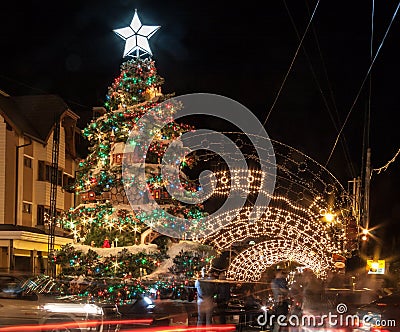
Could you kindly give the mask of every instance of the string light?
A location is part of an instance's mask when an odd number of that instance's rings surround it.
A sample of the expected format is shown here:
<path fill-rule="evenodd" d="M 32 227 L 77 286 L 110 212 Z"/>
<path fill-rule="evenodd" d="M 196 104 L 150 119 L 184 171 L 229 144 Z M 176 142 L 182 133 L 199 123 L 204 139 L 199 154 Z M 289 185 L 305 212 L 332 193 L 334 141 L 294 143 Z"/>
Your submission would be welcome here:
<path fill-rule="evenodd" d="M 145 114 L 150 114 L 157 124 L 162 115 L 175 113 L 183 107 L 180 103 L 162 94 L 160 89 L 163 79 L 158 76 L 153 59 L 138 59 L 122 63 L 120 74 L 109 89 L 106 104 L 107 112 L 90 123 L 82 132 L 91 145 L 88 157 L 79 163 L 80 169 L 74 189 L 85 198 L 84 203 L 63 216 L 75 237 L 86 236 L 93 228 L 118 232 L 119 243 L 124 244 L 122 233 L 139 232 L 152 228 L 161 231 L 166 228 L 175 230 L 178 238 L 195 233 L 197 241 L 211 245 L 220 252 L 226 250 L 236 242 L 251 238 L 255 243 L 251 249 L 246 249 L 234 259 L 229 270 L 230 275 L 239 280 L 256 280 L 264 268 L 283 260 L 297 261 L 323 277 L 333 265 L 332 254 L 349 256 L 355 247 L 355 241 L 349 230 L 357 223 L 351 212 L 351 200 L 337 179 L 321 165 L 297 150 L 276 141 L 272 141 L 277 169 L 275 190 L 272 194 L 266 189 L 271 178 L 268 167 L 262 170 L 258 169 L 259 159 L 245 134 L 239 133 L 224 133 L 241 146 L 238 155 L 230 155 L 231 160 L 245 158 L 252 166 L 250 170 L 234 169 L 227 170 L 220 166 L 208 180 L 215 189 L 206 199 L 224 199 L 232 194 L 247 198 L 245 205 L 207 216 L 201 204 L 191 205 L 179 204 L 179 194 L 195 195 L 198 188 L 197 181 L 190 181 L 182 176 L 180 183 L 168 183 L 160 174 L 161 159 L 170 145 L 185 132 L 194 130 L 191 126 L 171 122 L 160 130 L 148 123 L 137 121 Z M 124 160 L 133 164 L 145 154 L 147 183 L 142 187 L 134 176 L 121 180 L 121 164 Z M 178 150 L 171 154 L 172 162 L 184 167 L 193 165 L 195 161 L 205 165 L 215 157 L 210 153 L 198 154 L 187 154 Z M 167 186 L 178 188 L 176 196 L 162 202 L 164 210 L 143 208 L 148 189 L 161 202 Z M 128 139 L 130 131 L 150 133 L 155 138 L 147 151 L 143 151 L 145 145 L 140 140 L 141 135 L 135 135 L 136 139 Z M 262 195 L 270 199 L 269 205 L 252 206 L 252 198 Z M 260 149 L 265 149 L 265 137 L 252 135 L 251 140 Z M 134 197 L 137 203 L 135 215 L 125 196 Z M 184 218 L 187 222 L 179 224 L 167 216 L 172 215 Z M 132 148 L 125 154 L 125 144 Z M 203 142 L 200 136 L 197 142 Z"/>
<path fill-rule="evenodd" d="M 92 120 L 82 132 L 90 143 L 89 153 L 85 160 L 80 161 L 75 184 L 71 187 L 81 198 L 82 202 L 79 206 L 64 213 L 62 218 L 70 221 L 65 227 L 74 232 L 75 238 L 91 238 L 95 232 L 113 239 L 118 231 L 121 236 L 117 236 L 121 245 L 132 243 L 132 229 L 135 236 L 134 244 L 136 241 L 136 234 L 146 230 L 154 218 L 159 218 L 164 227 L 168 227 L 168 221 L 157 215 L 153 215 L 147 211 L 133 213 L 132 208 L 128 201 L 124 186 L 128 188 L 129 197 L 134 197 L 139 207 L 146 201 L 147 189 L 154 195 L 159 195 L 160 202 L 168 212 L 191 218 L 203 217 L 200 205 L 189 207 L 182 205 L 175 199 L 166 195 L 166 187 L 177 185 L 173 183 L 166 183 L 160 175 L 161 158 L 171 142 L 186 132 L 193 130 L 193 126 L 172 122 L 172 115 L 182 108 L 182 104 L 175 100 L 167 100 L 171 96 L 161 94 L 161 86 L 164 81 L 158 74 L 153 60 L 149 58 L 138 58 L 122 63 L 120 73 L 108 90 L 106 112 L 97 118 Z M 171 121 L 161 129 L 156 128 L 153 134 L 155 138 L 146 152 L 142 143 L 129 138 L 132 131 L 138 133 L 152 130 L 151 126 L 137 122 L 143 115 L 151 111 L 155 123 L 167 114 Z M 122 179 L 121 174 L 122 161 L 133 163 L 146 154 L 147 187 L 140 187 L 135 178 Z M 191 167 L 195 157 L 176 154 L 171 155 L 176 163 L 182 167 Z M 198 184 L 185 178 L 176 188 L 182 192 L 188 190 L 193 193 Z M 134 148 L 132 153 L 125 153 L 125 144 Z"/>
<path fill-rule="evenodd" d="M 351 213 L 351 199 L 337 179 L 322 166 L 299 151 L 279 142 L 272 141 L 277 163 L 277 178 L 276 187 L 268 206 L 256 206 L 256 213 L 252 214 L 252 204 L 227 211 L 222 214 L 209 218 L 202 227 L 208 232 L 199 230 L 199 241 L 214 247 L 220 252 L 227 251 L 237 243 L 246 243 L 247 238 L 260 243 L 255 245 L 250 249 L 246 249 L 233 260 L 229 269 L 231 277 L 238 280 L 257 280 L 268 266 L 284 261 L 294 261 L 312 270 L 320 277 L 326 276 L 328 270 L 335 269 L 333 257 L 335 254 L 347 257 L 357 248 L 357 233 L 352 231 L 357 225 L 356 219 Z M 213 194 L 222 198 L 232 195 L 239 194 L 249 198 L 255 195 L 268 195 L 267 191 L 263 190 L 269 175 L 255 168 L 250 170 L 221 170 L 214 172 L 214 177 L 208 178 L 215 187 Z M 243 134 L 228 133 L 239 141 L 247 149 Z M 257 156 L 251 153 L 245 159 L 257 162 Z M 236 245 L 235 249 L 241 248 Z"/>
<path fill-rule="evenodd" d="M 389 166 L 394 162 L 395 162 L 396 158 L 400 155 L 400 149 L 398 149 L 398 150 L 392 159 L 388 161 L 385 165 L 379 168 L 375 169 L 373 169 L 374 172 L 378 172 L 376 173 L 379 174 L 383 171 L 386 171 Z"/>
<path fill-rule="evenodd" d="M 281 239 L 272 239 L 256 244 L 240 253 L 232 262 L 227 273 L 228 277 L 233 278 L 239 281 L 256 281 L 260 280 L 262 272 L 268 267 L 274 264 L 284 261 L 294 261 L 301 264 L 304 268 L 308 268 L 314 271 L 317 276 L 322 277 L 326 276 L 326 272 L 330 267 L 331 263 L 325 253 L 314 248 L 310 248 L 303 240 L 300 236 L 296 241 Z"/>

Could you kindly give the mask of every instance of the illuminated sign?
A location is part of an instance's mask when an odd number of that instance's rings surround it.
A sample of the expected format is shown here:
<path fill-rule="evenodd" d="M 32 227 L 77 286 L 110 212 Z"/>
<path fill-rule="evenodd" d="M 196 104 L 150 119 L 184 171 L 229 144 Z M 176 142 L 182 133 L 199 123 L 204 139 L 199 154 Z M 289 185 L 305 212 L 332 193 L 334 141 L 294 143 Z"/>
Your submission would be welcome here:
<path fill-rule="evenodd" d="M 367 260 L 367 268 L 368 274 L 384 274 L 385 272 L 385 260 Z"/>

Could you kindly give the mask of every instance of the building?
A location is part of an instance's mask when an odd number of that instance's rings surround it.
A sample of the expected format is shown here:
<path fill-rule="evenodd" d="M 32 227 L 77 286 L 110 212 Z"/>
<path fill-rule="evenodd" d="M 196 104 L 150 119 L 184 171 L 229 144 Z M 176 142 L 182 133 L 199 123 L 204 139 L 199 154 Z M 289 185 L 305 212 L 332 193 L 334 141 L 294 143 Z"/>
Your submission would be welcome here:
<path fill-rule="evenodd" d="M 48 216 L 50 204 L 53 137 L 55 119 L 60 119 L 60 129 L 56 209 L 60 212 L 74 206 L 74 194 L 66 191 L 64 187 L 73 181 L 77 164 L 76 145 L 76 137 L 78 133 L 76 123 L 79 118 L 58 95 L 35 95 L 14 97 L 0 91 L 0 270 L 14 270 L 30 272 L 35 274 L 45 272 L 47 267 L 48 235 Z M 73 241 L 61 227 L 56 227 L 54 242 L 55 249 Z"/>

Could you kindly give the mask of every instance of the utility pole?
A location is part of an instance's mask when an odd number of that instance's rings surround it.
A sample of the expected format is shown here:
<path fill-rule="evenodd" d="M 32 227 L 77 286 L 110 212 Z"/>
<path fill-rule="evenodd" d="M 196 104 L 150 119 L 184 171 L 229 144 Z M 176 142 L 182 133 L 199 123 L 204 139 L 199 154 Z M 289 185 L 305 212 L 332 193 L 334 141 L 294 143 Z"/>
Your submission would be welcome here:
<path fill-rule="evenodd" d="M 360 226 L 362 222 L 361 219 L 361 212 L 362 208 L 361 203 L 361 179 L 362 178 L 358 177 L 357 178 L 353 178 L 353 180 L 348 181 L 348 192 L 352 192 L 352 214 L 354 218 L 355 218 L 357 222 L 357 226 Z"/>
<path fill-rule="evenodd" d="M 364 199 L 363 204 L 364 202 L 363 215 L 363 228 L 368 230 L 369 226 L 370 212 L 370 191 L 371 169 L 371 148 L 367 148 L 366 165 L 365 176 L 364 187 L 365 185 L 364 192 Z"/>
<path fill-rule="evenodd" d="M 360 249 L 360 254 L 364 257 L 368 255 L 368 233 L 370 218 L 370 189 L 371 171 L 372 173 L 371 166 L 371 148 L 367 148 L 366 161 L 364 184 L 363 200 L 362 203 L 363 205 L 361 217 L 361 225 L 363 234 Z"/>
<path fill-rule="evenodd" d="M 55 277 L 56 272 L 54 260 L 55 228 L 57 215 L 57 211 L 56 207 L 57 199 L 58 172 L 59 147 L 60 129 L 60 120 L 58 116 L 55 119 L 53 135 L 52 157 L 51 174 L 50 204 L 49 218 L 48 251 L 48 261 L 47 265 L 48 269 L 48 276 Z"/>
<path fill-rule="evenodd" d="M 19 203 L 19 153 L 20 149 L 30 145 L 32 144 L 32 139 L 28 137 L 29 143 L 24 144 L 16 146 L 15 175 L 15 191 L 14 212 L 14 225 L 17 226 L 18 224 L 18 218 L 19 208 L 20 210 L 21 206 Z M 9 261 L 9 269 L 14 271 L 15 267 L 14 246 L 10 244 Z M 13 240 L 10 241 L 13 242 Z"/>

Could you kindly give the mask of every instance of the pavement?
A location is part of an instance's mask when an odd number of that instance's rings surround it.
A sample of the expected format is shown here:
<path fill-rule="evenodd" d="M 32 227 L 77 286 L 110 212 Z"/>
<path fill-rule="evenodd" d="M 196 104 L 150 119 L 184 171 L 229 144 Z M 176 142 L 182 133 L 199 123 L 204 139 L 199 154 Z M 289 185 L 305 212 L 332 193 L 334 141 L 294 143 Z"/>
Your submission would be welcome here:
<path fill-rule="evenodd" d="M 189 301 L 171 300 L 155 300 L 154 303 L 156 305 L 156 309 L 157 313 L 164 313 L 168 315 L 169 319 L 169 325 L 172 326 L 188 326 L 197 325 L 197 305 L 196 301 L 188 302 Z"/>
<path fill-rule="evenodd" d="M 162 300 L 154 300 L 155 307 L 154 312 L 159 320 L 154 325 L 159 327 L 163 326 L 168 327 L 192 327 L 197 325 L 197 304 L 195 300 L 191 302 L 178 300 L 170 300 L 166 299 Z M 248 326 L 244 323 L 240 329 L 238 325 L 240 320 L 239 311 L 236 311 L 226 316 L 227 321 L 226 325 L 235 326 L 237 331 L 261 331 L 260 327 L 254 328 Z M 121 331 L 128 330 L 132 330 L 133 326 L 126 326 L 122 325 Z M 219 325 L 219 320 L 218 316 L 213 316 L 213 324 Z"/>

